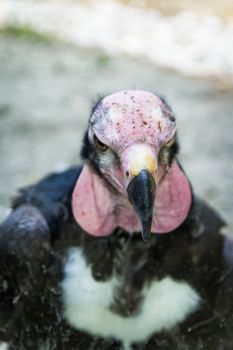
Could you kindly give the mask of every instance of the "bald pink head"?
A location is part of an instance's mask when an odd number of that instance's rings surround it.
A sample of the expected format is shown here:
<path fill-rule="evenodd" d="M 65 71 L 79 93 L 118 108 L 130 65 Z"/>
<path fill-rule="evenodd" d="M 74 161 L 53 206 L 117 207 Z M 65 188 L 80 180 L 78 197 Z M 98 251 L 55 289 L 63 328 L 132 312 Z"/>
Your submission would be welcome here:
<path fill-rule="evenodd" d="M 117 226 L 129 232 L 141 230 L 142 221 L 147 214 L 153 233 L 163 233 L 172 231 L 182 223 L 188 214 L 191 204 L 191 194 L 189 182 L 174 158 L 171 149 L 175 140 L 176 126 L 174 114 L 169 107 L 161 98 L 147 91 L 136 91 L 121 91 L 103 98 L 94 109 L 90 117 L 88 131 L 88 139 L 92 149 L 74 190 L 72 203 L 74 216 L 78 222 L 88 233 L 99 236 L 111 234 Z M 156 190 L 156 195 L 151 195 L 152 188 Z M 135 191 L 139 192 L 140 201 Z M 141 183 L 144 190 L 141 194 Z M 151 216 L 147 213 L 151 208 Z M 151 187 L 152 181 L 156 185 Z M 98 174 L 94 169 L 98 168 Z M 136 208 L 140 208 L 141 212 Z"/>
<path fill-rule="evenodd" d="M 170 108 L 157 96 L 147 91 L 136 91 L 123 91 L 115 93 L 104 98 L 97 106 L 90 118 L 90 122 L 96 135 L 101 141 L 110 146 L 114 144 L 116 148 L 121 150 L 127 148 L 130 144 L 141 143 L 151 145 L 157 150 L 174 136 L 176 129 L 175 118 Z"/>

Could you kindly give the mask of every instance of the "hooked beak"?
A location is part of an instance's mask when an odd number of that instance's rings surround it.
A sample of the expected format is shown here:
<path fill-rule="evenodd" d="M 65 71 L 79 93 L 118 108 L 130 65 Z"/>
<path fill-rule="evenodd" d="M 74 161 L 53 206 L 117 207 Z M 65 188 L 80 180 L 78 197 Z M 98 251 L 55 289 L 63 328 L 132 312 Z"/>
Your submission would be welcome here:
<path fill-rule="evenodd" d="M 140 220 L 142 229 L 142 238 L 144 241 L 148 241 L 150 237 L 151 233 L 151 229 L 153 216 L 153 210 L 156 188 L 155 180 L 148 170 L 142 169 L 138 175 L 134 177 L 127 187 L 128 197 L 134 208 Z"/>
<path fill-rule="evenodd" d="M 140 220 L 142 233 L 142 239 L 145 241 L 149 240 L 151 234 L 151 230 L 156 189 L 156 183 L 155 179 L 157 171 L 157 160 L 155 152 L 149 145 L 143 144 L 135 144 L 126 148 L 122 156 L 122 166 L 125 173 L 125 183 L 129 200 L 133 206 L 136 213 Z"/>

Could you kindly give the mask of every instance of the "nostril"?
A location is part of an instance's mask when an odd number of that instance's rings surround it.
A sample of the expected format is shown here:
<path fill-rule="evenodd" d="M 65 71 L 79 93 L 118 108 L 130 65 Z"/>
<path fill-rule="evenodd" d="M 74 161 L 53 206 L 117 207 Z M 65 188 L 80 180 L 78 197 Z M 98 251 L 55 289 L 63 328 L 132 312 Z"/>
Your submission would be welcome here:
<path fill-rule="evenodd" d="M 127 170 L 126 173 L 125 172 L 127 179 L 129 176 L 129 172 Z"/>

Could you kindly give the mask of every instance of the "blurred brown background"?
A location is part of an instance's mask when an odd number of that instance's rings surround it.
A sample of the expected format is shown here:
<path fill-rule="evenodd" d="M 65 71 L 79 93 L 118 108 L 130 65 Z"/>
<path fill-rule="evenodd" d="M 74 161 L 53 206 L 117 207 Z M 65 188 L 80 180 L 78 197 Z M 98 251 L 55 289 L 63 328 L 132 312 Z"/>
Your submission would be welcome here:
<path fill-rule="evenodd" d="M 187 0 L 165 0 L 167 1 L 161 0 L 133 0 L 129 1 L 125 0 L 121 0 L 122 3 L 133 6 L 137 6 L 149 9 L 152 8 L 160 11 L 166 15 L 174 15 L 181 11 L 195 11 L 204 15 L 215 15 L 231 21 L 233 18 L 233 4 L 231 0 L 221 0 L 223 1 L 215 0 L 197 0 L 193 1 Z"/>

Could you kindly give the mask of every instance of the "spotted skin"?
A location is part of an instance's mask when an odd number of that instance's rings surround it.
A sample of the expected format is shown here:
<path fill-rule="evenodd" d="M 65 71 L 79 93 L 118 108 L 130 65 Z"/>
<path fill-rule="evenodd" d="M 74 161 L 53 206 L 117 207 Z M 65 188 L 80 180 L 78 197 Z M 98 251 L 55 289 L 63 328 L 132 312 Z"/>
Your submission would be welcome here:
<path fill-rule="evenodd" d="M 133 143 L 146 143 L 154 146 L 157 150 L 174 136 L 176 129 L 175 117 L 169 107 L 157 96 L 151 93 L 143 91 L 121 91 L 106 97 L 98 103 L 90 119 L 90 124 L 97 135 L 99 139 L 111 146 L 114 145 L 116 149 L 121 151 Z"/>
<path fill-rule="evenodd" d="M 9 350 L 123 350 L 122 343 L 116 339 L 109 337 L 94 336 L 71 326 L 63 317 L 64 307 L 61 288 L 70 248 L 81 249 L 92 278 L 97 284 L 106 283 L 116 276 L 122 282 L 114 291 L 111 310 L 114 314 L 126 319 L 139 314 L 144 301 L 144 291 L 158 281 L 170 278 L 178 284 L 184 282 L 196 290 L 202 301 L 199 308 L 188 317 L 171 329 L 157 332 L 151 335 L 147 341 L 135 341 L 131 350 L 232 350 L 233 308 L 232 294 L 233 290 L 233 243 L 221 234 L 224 223 L 218 214 L 204 203 L 193 196 L 191 208 L 184 222 L 172 232 L 164 235 L 152 235 L 150 241 L 144 243 L 137 231 L 130 233 L 118 228 L 107 237 L 94 237 L 86 233 L 74 219 L 71 207 L 71 197 L 76 182 L 84 167 L 77 167 L 58 174 L 54 174 L 29 187 L 23 189 L 13 204 L 13 209 L 9 217 L 0 227 L 0 340 L 9 344 Z M 138 92 L 138 98 L 149 96 L 157 103 L 155 119 L 159 122 L 156 126 L 160 141 L 152 144 L 155 148 L 168 140 L 172 133 L 166 134 L 166 130 L 176 130 L 167 120 L 164 127 L 162 120 L 168 118 L 174 124 L 174 118 L 169 108 L 161 98 Z M 96 176 L 101 176 L 100 162 L 101 156 L 86 132 L 82 155 Z M 176 142 L 162 154 L 160 162 L 170 166 L 176 162 Z M 149 130 L 149 126 L 144 117 L 138 114 L 139 121 L 138 130 Z M 113 160 L 119 166 L 115 151 L 111 149 L 109 158 L 105 157 L 105 164 Z M 132 136 L 133 125 L 126 121 L 125 129 Z M 116 125 L 119 114 L 114 112 L 111 117 Z M 168 287 L 169 300 L 173 299 L 173 289 Z M 135 104 L 132 98 L 126 97 L 130 107 Z M 88 129 L 96 126 L 92 117 Z M 94 109 L 94 114 L 103 102 L 98 102 Z M 118 146 L 123 148 L 123 140 L 118 138 Z M 135 131 L 135 140 L 143 141 Z M 119 96 L 133 94 L 120 92 Z M 98 130 L 105 132 L 103 125 Z M 124 142 L 131 142 L 126 137 Z M 91 307 L 87 305 L 86 313 Z M 107 203 L 103 202 L 102 207 Z"/>

